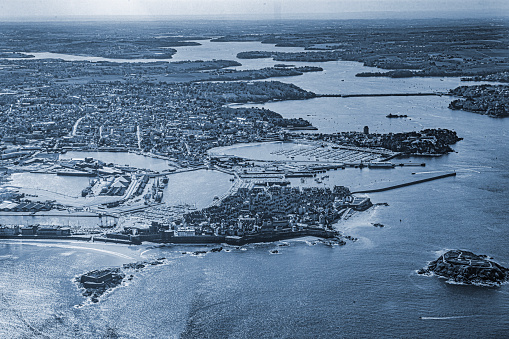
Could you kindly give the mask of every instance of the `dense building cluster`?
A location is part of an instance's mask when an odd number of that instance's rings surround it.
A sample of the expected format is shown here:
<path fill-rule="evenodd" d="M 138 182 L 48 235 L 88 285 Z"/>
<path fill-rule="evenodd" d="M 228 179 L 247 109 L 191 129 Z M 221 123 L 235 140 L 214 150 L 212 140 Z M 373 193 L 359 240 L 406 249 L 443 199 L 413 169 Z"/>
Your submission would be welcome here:
<path fill-rule="evenodd" d="M 305 136 L 308 139 L 322 140 L 341 145 L 350 145 L 360 147 L 382 148 L 390 150 L 394 152 L 401 152 L 407 154 L 421 155 L 430 154 L 445 154 L 453 151 L 450 146 L 460 140 L 456 132 L 446 129 L 427 129 L 417 132 L 418 131 L 399 133 L 389 133 L 385 134 L 353 132 L 345 132 L 330 134 L 309 134 Z"/>
<path fill-rule="evenodd" d="M 509 116 L 509 86 L 501 85 L 481 85 L 477 86 L 460 86 L 450 91 L 451 95 L 459 96 L 463 98 L 455 100 L 450 103 L 449 108 L 454 109 L 461 109 L 467 111 L 483 114 L 495 117 L 504 117 Z"/>
<path fill-rule="evenodd" d="M 311 125 L 307 121 L 300 119 L 285 119 L 277 113 L 263 109 L 233 109 L 224 105 L 233 102 L 262 101 L 285 98 L 302 99 L 314 95 L 293 85 L 278 82 L 234 83 L 182 83 L 176 84 L 141 82 L 127 83 L 123 82 L 93 83 L 86 84 L 32 88 L 20 94 L 0 96 L 0 108 L 4 113 L 0 118 L 0 130 L 4 143 L 18 144 L 35 143 L 45 148 L 61 149 L 67 147 L 94 149 L 106 147 L 151 152 L 155 154 L 163 154 L 180 161 L 200 162 L 206 150 L 216 146 L 230 145 L 234 143 L 278 139 L 283 127 L 303 127 Z"/>
<path fill-rule="evenodd" d="M 207 231 L 218 234 L 242 235 L 246 233 L 252 233 L 312 226 L 326 228 L 336 220 L 346 208 L 350 207 L 361 210 L 371 206 L 369 199 L 356 199 L 352 197 L 348 188 L 341 186 L 335 186 L 332 190 L 328 188 L 310 187 L 303 188 L 274 185 L 270 186 L 241 187 L 234 193 L 224 198 L 221 203 L 202 210 L 186 214 L 183 218 L 188 225 L 202 226 L 201 232 Z"/>

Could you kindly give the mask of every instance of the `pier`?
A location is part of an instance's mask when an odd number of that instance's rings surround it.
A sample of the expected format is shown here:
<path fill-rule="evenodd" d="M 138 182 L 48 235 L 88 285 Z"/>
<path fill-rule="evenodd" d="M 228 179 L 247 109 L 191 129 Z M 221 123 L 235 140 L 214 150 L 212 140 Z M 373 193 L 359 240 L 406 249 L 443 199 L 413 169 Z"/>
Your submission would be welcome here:
<path fill-rule="evenodd" d="M 453 173 L 449 173 L 432 177 L 418 180 L 405 183 L 376 189 L 364 190 L 352 192 L 352 194 L 365 193 L 373 193 L 386 191 L 394 189 L 413 185 L 426 182 L 435 180 L 448 177 L 456 176 L 456 172 L 451 172 Z"/>

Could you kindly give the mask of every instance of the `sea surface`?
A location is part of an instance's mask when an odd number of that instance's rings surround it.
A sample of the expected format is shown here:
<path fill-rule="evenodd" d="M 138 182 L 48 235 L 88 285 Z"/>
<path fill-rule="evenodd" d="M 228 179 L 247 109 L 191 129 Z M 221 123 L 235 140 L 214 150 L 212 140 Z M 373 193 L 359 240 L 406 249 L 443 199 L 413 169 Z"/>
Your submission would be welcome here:
<path fill-rule="evenodd" d="M 509 121 L 446 108 L 451 97 L 425 97 L 320 98 L 311 100 L 270 103 L 263 105 L 287 117 L 302 117 L 310 120 L 323 132 L 359 130 L 365 125 L 378 132 L 412 131 L 427 128 L 447 128 L 455 130 L 464 139 L 453 146 L 456 152 L 439 158 L 411 158 L 397 161 L 425 162 L 427 167 L 404 167 L 392 169 L 347 169 L 330 172 L 321 185 L 344 185 L 357 189 L 402 182 L 434 173 L 457 171 L 457 176 L 367 196 L 375 203 L 389 203 L 357 214 L 335 226 L 344 233 L 360 239 L 343 246 L 328 247 L 309 238 L 279 243 L 249 245 L 241 248 L 225 247 L 228 251 L 195 256 L 181 253 L 204 248 L 200 246 L 168 246 L 164 247 L 105 245 L 60 242 L 0 241 L 0 337 L 22 337 L 223 338 L 275 338 L 336 338 L 389 337 L 502 338 L 509 334 L 509 285 L 491 288 L 448 284 L 440 278 L 417 276 L 416 271 L 448 249 L 463 249 L 491 256 L 505 267 L 509 266 L 508 235 L 509 207 L 509 153 L 507 147 Z M 319 92 L 381 93 L 448 90 L 462 83 L 456 78 L 415 78 L 408 79 L 356 78 L 354 73 L 373 70 L 353 62 L 328 62 L 317 64 L 325 69 L 325 74 L 316 73 L 284 79 L 306 89 Z M 120 266 L 124 263 L 166 256 L 168 264 L 148 268 L 136 274 L 130 283 L 103 297 L 98 304 L 88 304 L 73 282 L 74 276 L 95 269 Z M 185 47 L 187 59 L 231 59 L 237 52 L 260 49 L 260 43 L 204 43 L 203 47 Z M 210 200 L 227 190 L 226 178 L 217 178 L 204 189 Z M 261 154 L 278 146 L 256 145 L 250 150 L 243 145 L 242 154 Z M 192 172 L 178 180 L 183 184 L 201 180 Z M 250 60 L 252 68 L 264 67 L 273 61 Z M 408 114 L 408 119 L 389 119 L 384 116 L 390 113 Z M 384 224 L 383 228 L 372 227 L 376 222 Z M 278 248 L 279 254 L 269 253 Z"/>

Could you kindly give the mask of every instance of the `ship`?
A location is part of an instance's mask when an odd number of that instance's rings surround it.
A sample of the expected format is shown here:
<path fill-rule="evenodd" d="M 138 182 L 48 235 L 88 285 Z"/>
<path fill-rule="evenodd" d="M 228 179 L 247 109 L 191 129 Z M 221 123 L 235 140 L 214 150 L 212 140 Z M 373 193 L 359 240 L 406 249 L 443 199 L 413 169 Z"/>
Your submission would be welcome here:
<path fill-rule="evenodd" d="M 405 118 L 408 116 L 406 115 L 402 115 L 392 114 L 392 113 L 385 116 L 388 118 Z"/>
<path fill-rule="evenodd" d="M 395 164 L 388 162 L 371 162 L 369 163 L 368 164 L 368 168 L 394 168 L 395 166 Z"/>

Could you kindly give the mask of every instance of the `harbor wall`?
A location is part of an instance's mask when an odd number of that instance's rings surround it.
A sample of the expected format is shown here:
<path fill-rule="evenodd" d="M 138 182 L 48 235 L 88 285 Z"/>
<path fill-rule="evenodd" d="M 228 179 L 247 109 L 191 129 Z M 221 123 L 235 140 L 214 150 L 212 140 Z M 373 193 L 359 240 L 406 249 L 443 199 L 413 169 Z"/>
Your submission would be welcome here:
<path fill-rule="evenodd" d="M 364 193 L 373 193 L 386 191 L 394 189 L 408 186 L 426 182 L 453 176 L 456 176 L 456 172 L 451 172 L 453 173 L 449 173 L 441 175 L 423 179 L 418 180 L 406 183 L 395 185 L 387 187 L 375 189 L 357 191 L 351 193 L 353 194 Z"/>

